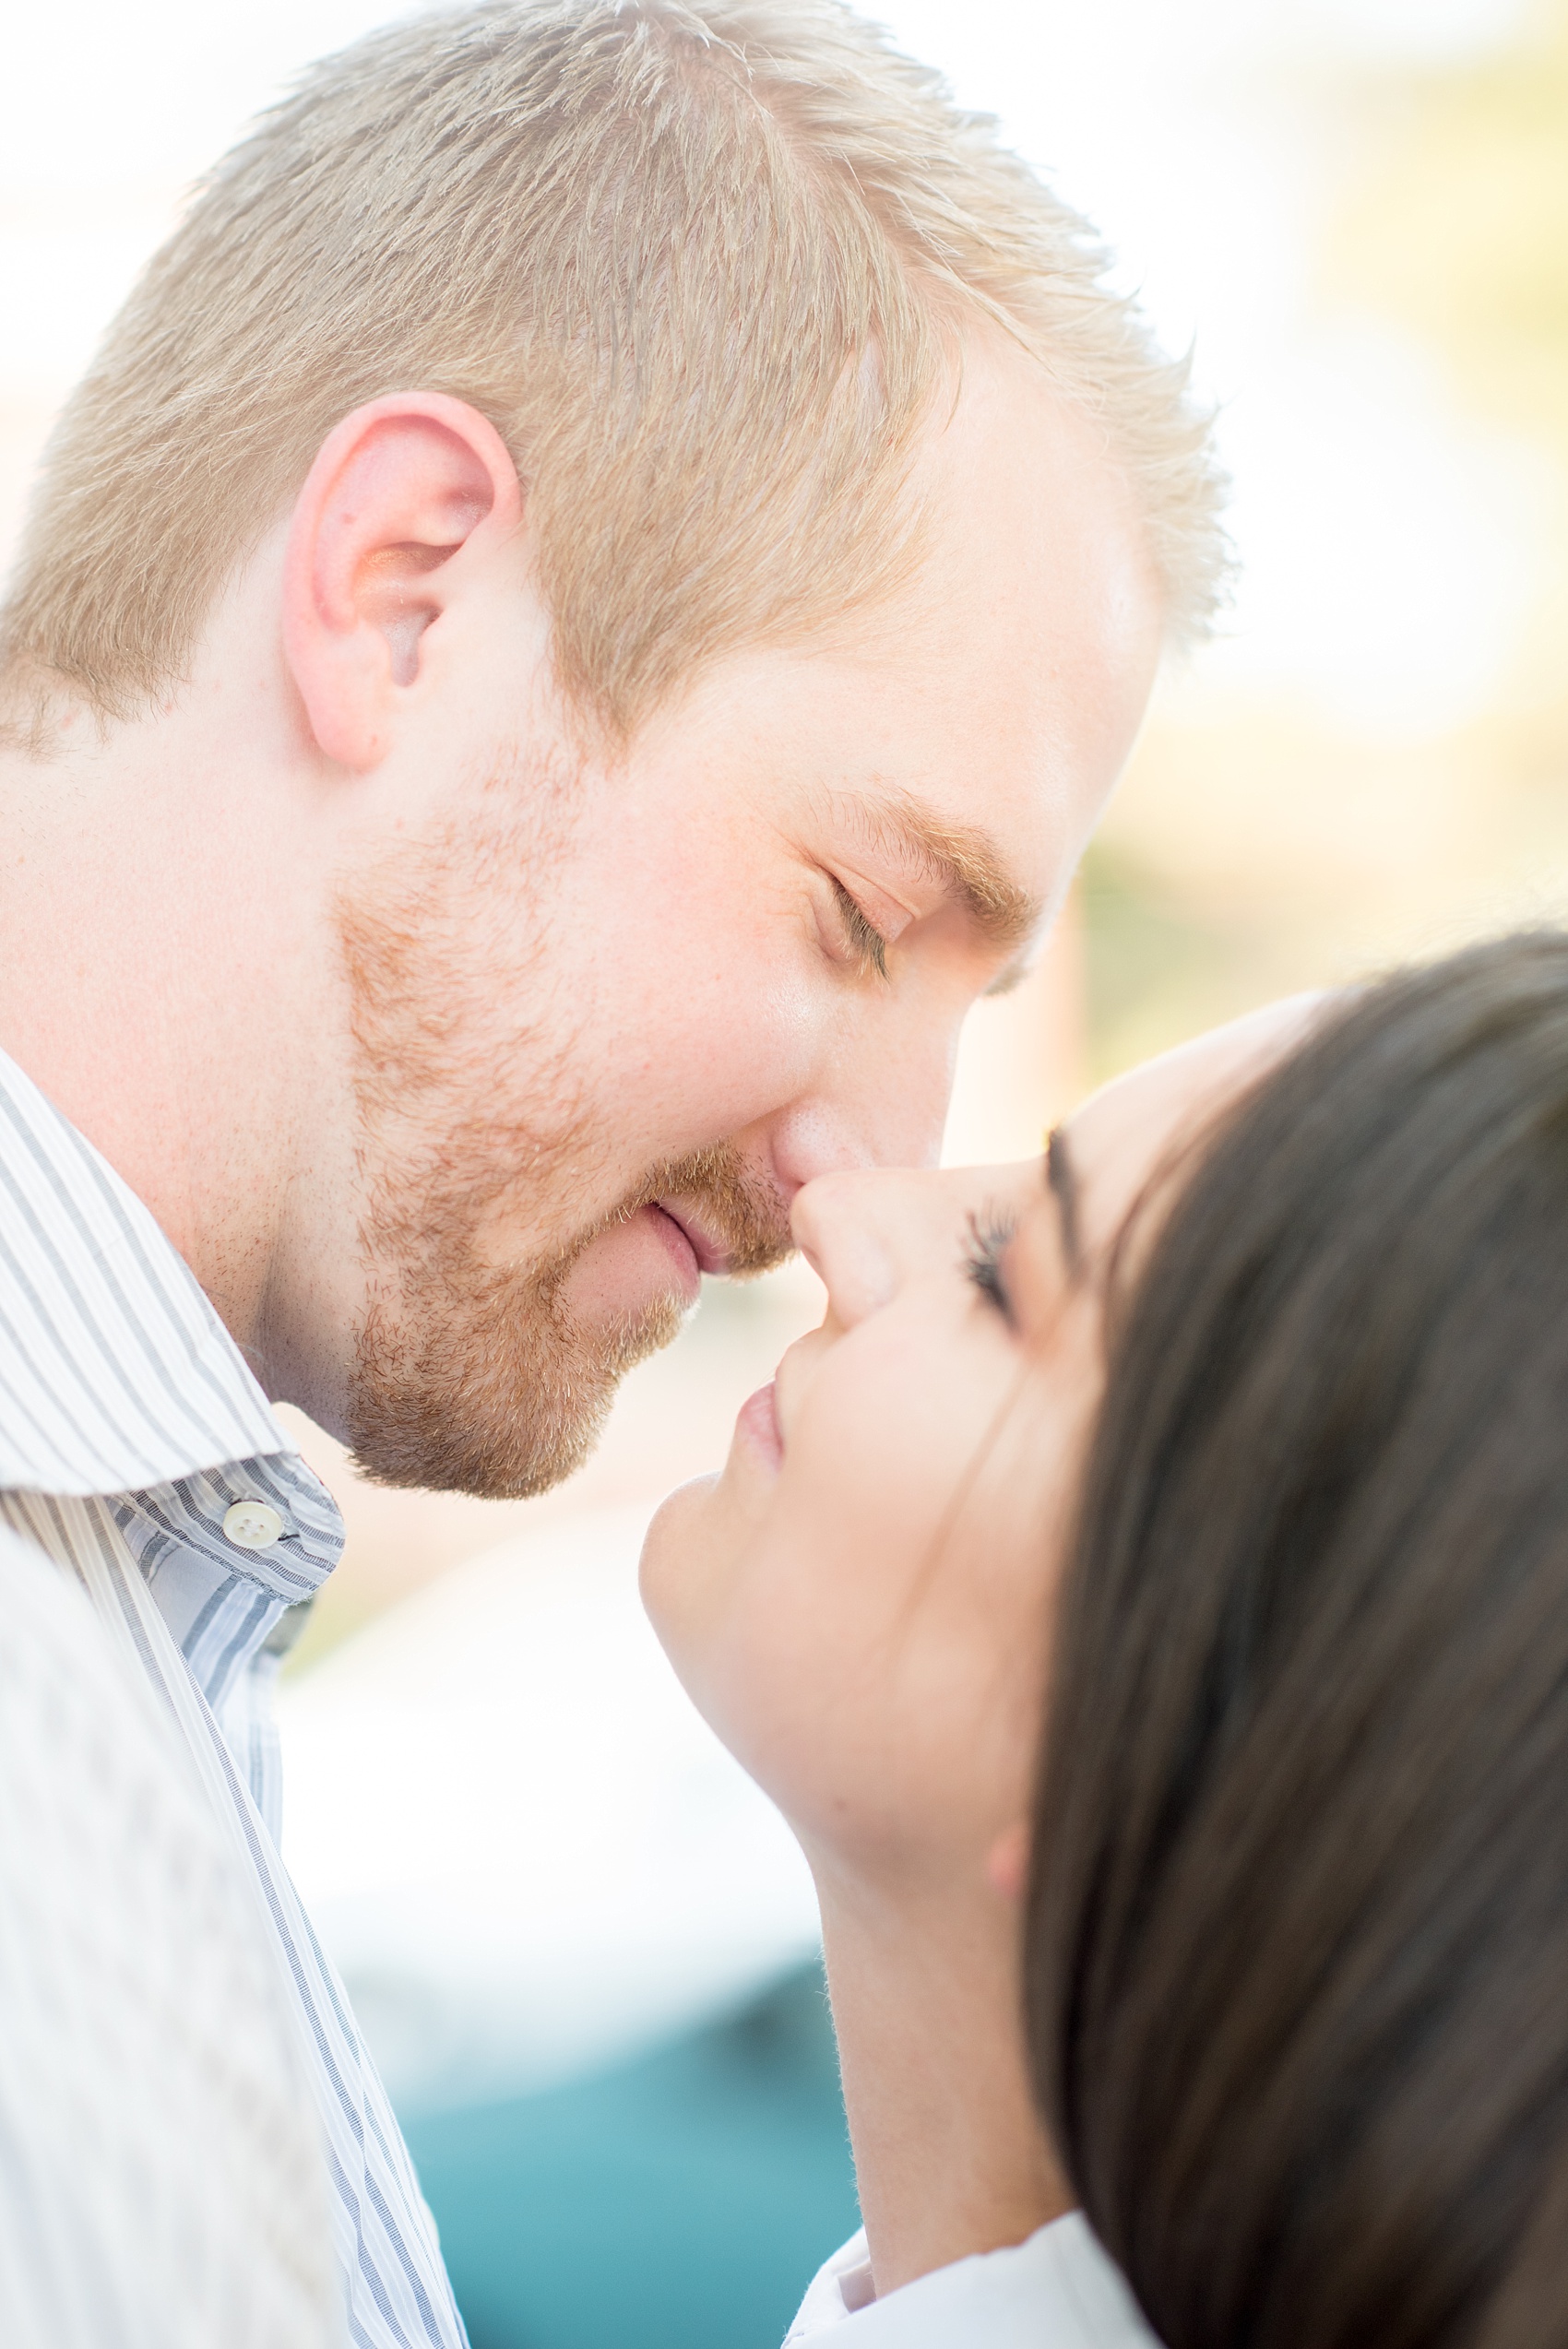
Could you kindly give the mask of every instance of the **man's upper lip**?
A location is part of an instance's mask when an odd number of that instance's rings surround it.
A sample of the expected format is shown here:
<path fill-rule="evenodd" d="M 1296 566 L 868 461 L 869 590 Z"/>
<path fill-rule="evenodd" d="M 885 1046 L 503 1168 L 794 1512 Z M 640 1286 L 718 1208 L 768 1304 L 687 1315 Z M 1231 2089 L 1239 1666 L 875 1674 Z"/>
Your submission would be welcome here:
<path fill-rule="evenodd" d="M 731 1258 L 729 1250 L 696 1219 L 684 1203 L 659 1199 L 654 1203 L 683 1232 L 691 1246 L 700 1270 L 704 1275 L 722 1275 L 730 1270 Z"/>

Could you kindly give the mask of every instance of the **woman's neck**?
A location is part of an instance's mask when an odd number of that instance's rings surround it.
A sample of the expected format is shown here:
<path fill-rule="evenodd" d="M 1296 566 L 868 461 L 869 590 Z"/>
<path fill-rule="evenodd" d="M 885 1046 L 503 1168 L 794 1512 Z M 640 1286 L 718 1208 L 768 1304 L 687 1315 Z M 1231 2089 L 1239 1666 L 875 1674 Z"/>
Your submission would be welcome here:
<path fill-rule="evenodd" d="M 986 1886 L 966 1908 L 944 1897 L 890 1893 L 819 1877 L 826 1966 L 861 2208 L 878 2296 L 957 2259 L 1018 2242 L 1074 2203 L 1030 2100 L 1021 2016 L 1018 1912 Z"/>

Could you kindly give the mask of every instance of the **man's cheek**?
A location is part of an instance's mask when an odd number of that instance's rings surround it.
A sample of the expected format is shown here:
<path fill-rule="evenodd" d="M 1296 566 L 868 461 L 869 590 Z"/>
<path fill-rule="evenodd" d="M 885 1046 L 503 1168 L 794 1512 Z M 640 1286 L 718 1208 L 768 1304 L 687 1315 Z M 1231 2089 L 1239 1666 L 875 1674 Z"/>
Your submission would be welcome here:
<path fill-rule="evenodd" d="M 643 998 L 643 1011 L 623 1038 L 612 1092 L 636 1101 L 639 1118 L 683 1136 L 683 1146 L 695 1147 L 726 1139 L 799 1097 L 813 1082 L 815 1034 L 810 1012 L 798 990 L 756 986 L 754 974 L 741 972 L 732 984 L 694 995 L 678 988 Z M 675 1145 L 659 1143 L 660 1156 Z"/>

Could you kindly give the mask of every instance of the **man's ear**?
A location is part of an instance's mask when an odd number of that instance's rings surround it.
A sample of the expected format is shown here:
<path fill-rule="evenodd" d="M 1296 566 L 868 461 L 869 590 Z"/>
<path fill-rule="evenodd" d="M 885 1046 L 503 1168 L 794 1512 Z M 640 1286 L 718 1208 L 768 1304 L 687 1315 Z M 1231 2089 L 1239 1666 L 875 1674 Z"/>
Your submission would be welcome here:
<path fill-rule="evenodd" d="M 385 397 L 351 411 L 325 441 L 295 504 L 285 557 L 282 617 L 285 656 L 317 746 L 331 761 L 359 773 L 374 767 L 390 748 L 399 699 L 421 676 L 422 638 L 522 519 L 522 496 L 516 469 L 500 435 L 474 409 L 439 393 Z"/>

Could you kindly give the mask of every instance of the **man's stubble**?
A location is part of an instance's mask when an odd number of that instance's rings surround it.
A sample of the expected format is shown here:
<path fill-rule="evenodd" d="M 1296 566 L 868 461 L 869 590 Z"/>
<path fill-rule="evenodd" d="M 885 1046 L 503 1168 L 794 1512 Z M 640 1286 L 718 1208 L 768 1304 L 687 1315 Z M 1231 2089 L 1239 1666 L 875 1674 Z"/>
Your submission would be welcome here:
<path fill-rule="evenodd" d="M 378 1482 L 505 1498 L 540 1493 L 572 1474 L 592 1452 L 623 1375 L 677 1335 L 684 1315 L 673 1297 L 590 1331 L 575 1320 L 565 1292 L 569 1275 L 598 1234 L 660 1198 L 689 1201 L 741 1274 L 764 1271 L 790 1252 L 784 1207 L 726 1143 L 659 1162 L 606 1204 L 606 1174 L 616 1157 L 604 1110 L 585 1099 L 580 1075 L 593 1010 L 564 1018 L 549 948 L 549 875 L 573 851 L 570 785 L 524 770 L 515 755 L 498 763 L 469 817 L 399 845 L 338 914 L 352 1008 L 366 1301 L 355 1345 L 347 1424 L 356 1463 Z M 519 1220 L 534 1234 L 526 1255 L 506 1236 Z M 499 1003 L 517 1005 L 517 1021 L 496 1033 Z M 519 876 L 533 875 L 528 900 L 518 905 Z M 522 1014 L 528 1003 L 552 1011 L 553 1019 Z"/>

